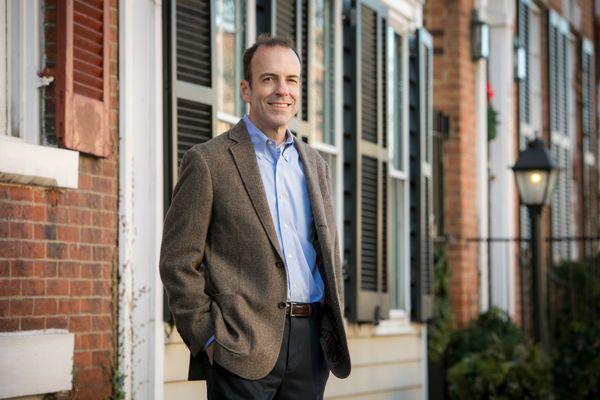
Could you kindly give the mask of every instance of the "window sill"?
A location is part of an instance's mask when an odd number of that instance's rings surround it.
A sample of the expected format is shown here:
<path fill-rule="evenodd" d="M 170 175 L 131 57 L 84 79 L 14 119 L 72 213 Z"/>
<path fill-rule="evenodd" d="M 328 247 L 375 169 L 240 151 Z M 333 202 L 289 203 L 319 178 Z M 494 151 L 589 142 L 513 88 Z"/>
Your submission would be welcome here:
<path fill-rule="evenodd" d="M 366 337 L 389 336 L 414 335 L 419 335 L 422 333 L 421 328 L 421 324 L 411 322 L 410 318 L 405 310 L 390 310 L 389 319 L 381 320 L 377 326 L 375 326 L 371 323 L 365 323 L 361 324 L 349 323 L 346 324 L 347 332 L 349 337 Z"/>
<path fill-rule="evenodd" d="M 70 390 L 72 386 L 72 378 L 74 339 L 74 335 L 65 330 L 50 329 L 41 331 L 28 331 L 4 333 L 0 333 L 0 373 L 3 383 L 0 387 L 0 398 L 22 396 Z"/>
<path fill-rule="evenodd" d="M 0 181 L 4 182 L 66 188 L 77 188 L 78 182 L 78 175 L 79 153 L 75 151 L 25 143 L 19 139 L 0 136 Z"/>

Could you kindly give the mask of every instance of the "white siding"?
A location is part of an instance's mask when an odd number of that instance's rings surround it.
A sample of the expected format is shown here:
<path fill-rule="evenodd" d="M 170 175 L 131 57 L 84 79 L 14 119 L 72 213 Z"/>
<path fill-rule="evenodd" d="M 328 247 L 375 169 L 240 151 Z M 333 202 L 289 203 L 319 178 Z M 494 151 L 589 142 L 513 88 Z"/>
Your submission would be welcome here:
<path fill-rule="evenodd" d="M 349 326 L 349 345 L 353 365 L 351 374 L 347 379 L 341 380 L 331 375 L 324 394 L 327 399 L 344 400 L 367 399 L 371 400 L 396 399 L 423 399 L 426 392 L 423 372 L 425 367 L 424 345 L 420 326 L 414 325 L 404 333 L 393 335 L 375 336 L 373 328 L 367 329 Z M 165 341 L 164 399 L 192 400 L 206 400 L 206 387 L 204 382 L 190 382 L 186 381 L 190 353 L 175 330 Z"/>

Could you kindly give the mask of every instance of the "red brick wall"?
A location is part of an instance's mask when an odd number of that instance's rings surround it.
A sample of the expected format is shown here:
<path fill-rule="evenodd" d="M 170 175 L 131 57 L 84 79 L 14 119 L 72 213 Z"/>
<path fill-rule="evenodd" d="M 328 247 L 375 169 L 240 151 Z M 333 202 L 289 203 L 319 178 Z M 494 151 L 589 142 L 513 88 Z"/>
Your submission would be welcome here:
<path fill-rule="evenodd" d="M 111 0 L 110 67 L 110 121 L 112 141 L 115 145 L 110 158 L 100 159 L 80 154 L 78 189 L 72 190 L 0 183 L 0 331 L 20 331 L 36 329 L 59 328 L 67 329 L 75 334 L 74 377 L 74 394 L 83 399 L 106 399 L 111 393 L 110 379 L 115 358 L 116 328 L 116 291 L 118 212 L 118 127 L 117 0 Z M 47 1 L 46 32 L 50 40 L 56 16 L 51 1 Z M 54 60 L 55 45 L 49 40 L 47 50 L 49 60 Z"/>
<path fill-rule="evenodd" d="M 477 192 L 477 151 L 476 78 L 476 64 L 471 60 L 470 45 L 470 25 L 473 0 L 432 0 L 426 2 L 424 10 L 424 24 L 434 38 L 434 108 L 449 116 L 451 130 L 449 139 L 445 142 L 444 155 L 445 159 L 444 186 L 445 229 L 447 240 L 446 250 L 452 274 L 450 285 L 450 293 L 453 311 L 459 324 L 463 325 L 478 315 L 479 308 L 478 246 L 466 239 L 478 237 Z"/>

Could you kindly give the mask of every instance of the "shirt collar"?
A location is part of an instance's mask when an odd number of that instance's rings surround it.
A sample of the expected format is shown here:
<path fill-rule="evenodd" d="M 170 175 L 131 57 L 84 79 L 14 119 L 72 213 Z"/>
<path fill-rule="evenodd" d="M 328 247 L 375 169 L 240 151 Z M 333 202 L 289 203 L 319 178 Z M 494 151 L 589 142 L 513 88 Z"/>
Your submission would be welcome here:
<path fill-rule="evenodd" d="M 267 136 L 257 127 L 253 123 L 249 118 L 247 114 L 244 114 L 243 120 L 245 124 L 251 140 L 255 148 L 255 150 L 264 153 L 268 152 L 267 146 L 267 142 L 272 140 Z M 290 145 L 294 143 L 294 137 L 288 129 L 284 140 L 282 145 L 286 148 Z"/>

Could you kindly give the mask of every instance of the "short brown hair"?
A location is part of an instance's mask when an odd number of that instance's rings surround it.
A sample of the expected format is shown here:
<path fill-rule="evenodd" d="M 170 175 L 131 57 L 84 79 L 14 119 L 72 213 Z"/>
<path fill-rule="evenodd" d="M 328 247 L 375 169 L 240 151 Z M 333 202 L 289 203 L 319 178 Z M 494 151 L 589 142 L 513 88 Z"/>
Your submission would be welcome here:
<path fill-rule="evenodd" d="M 294 45 L 292 39 L 287 36 L 272 36 L 269 34 L 264 33 L 259 35 L 255 43 L 244 51 L 243 57 L 244 79 L 250 83 L 251 83 L 251 62 L 255 52 L 260 46 L 273 47 L 279 46 L 291 49 L 297 56 L 301 65 L 302 63 L 301 58 Z"/>

